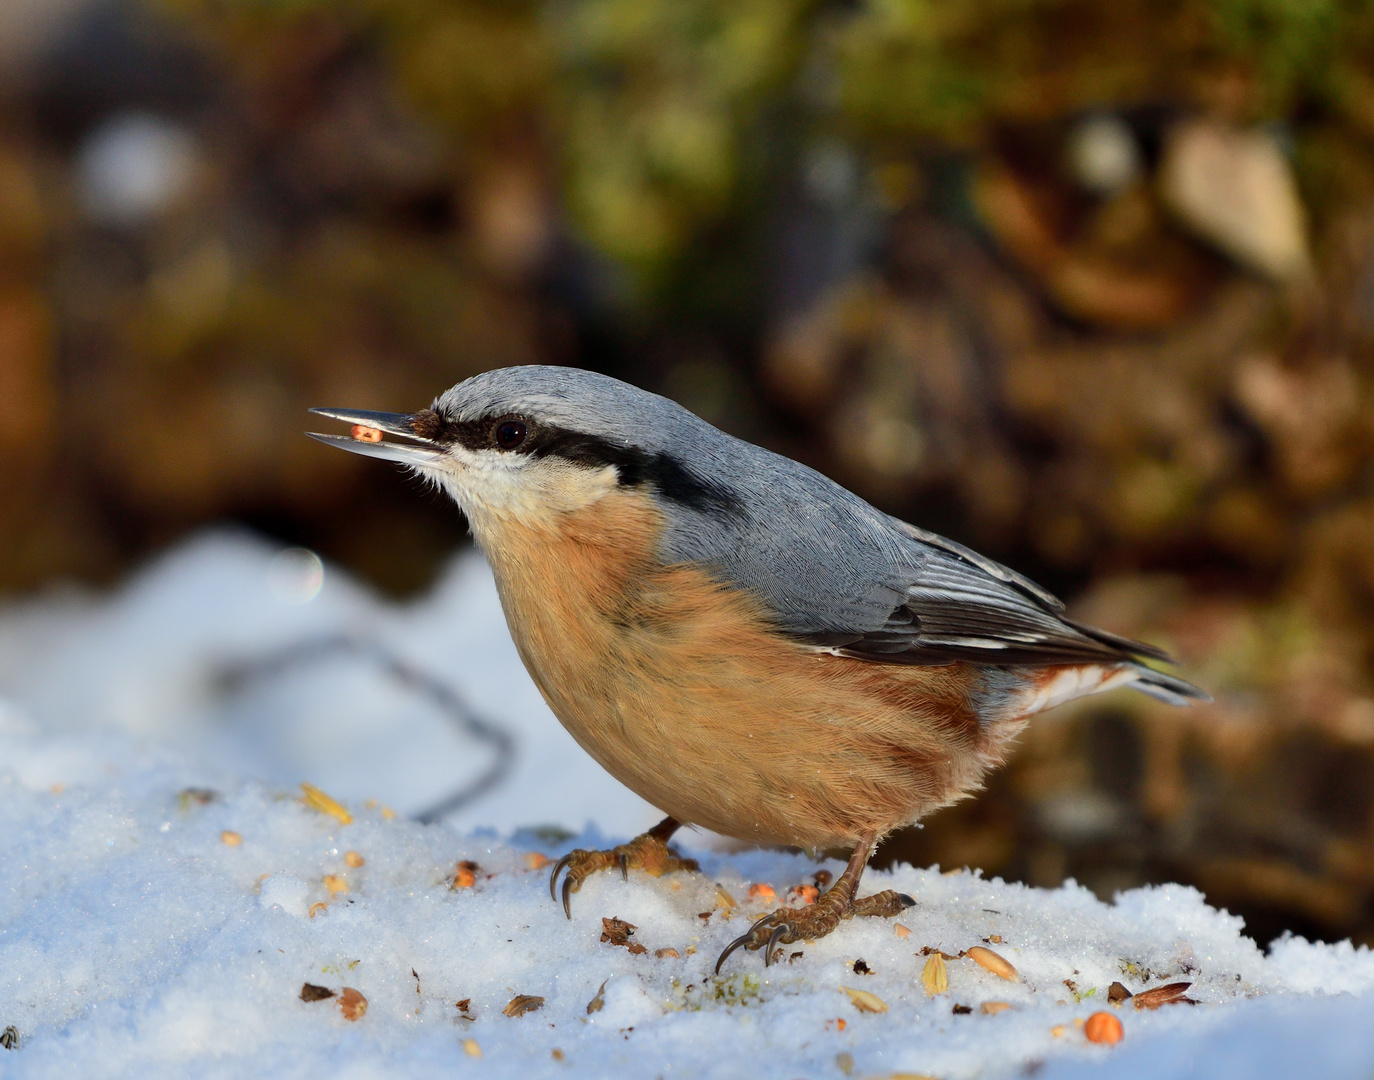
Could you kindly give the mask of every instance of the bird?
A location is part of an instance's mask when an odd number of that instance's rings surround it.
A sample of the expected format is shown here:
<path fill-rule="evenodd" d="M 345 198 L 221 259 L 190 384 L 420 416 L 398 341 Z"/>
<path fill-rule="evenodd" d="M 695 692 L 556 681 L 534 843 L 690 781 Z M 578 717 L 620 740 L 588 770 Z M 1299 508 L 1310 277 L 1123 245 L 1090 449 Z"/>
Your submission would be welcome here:
<path fill-rule="evenodd" d="M 952 540 L 891 517 L 815 469 L 723 432 L 671 400 L 608 376 L 571 367 L 529 364 L 486 371 L 459 383 L 413 414 L 316 407 L 312 413 L 353 425 L 351 435 L 308 433 L 329 445 L 406 466 L 455 500 L 493 573 L 509 630 L 523 663 L 555 716 L 592 759 L 667 816 L 649 832 L 605 851 L 575 849 L 555 864 L 549 882 L 553 898 L 561 872 L 563 909 L 591 874 L 617 868 L 661 874 L 698 869 L 667 843 L 682 826 L 704 828 L 749 842 L 851 852 L 845 870 L 813 904 L 770 912 L 724 948 L 715 970 L 738 948 L 762 953 L 770 965 L 777 946 L 824 937 L 852 916 L 892 917 L 916 902 L 892 889 L 859 898 L 856 889 L 880 838 L 976 791 L 1034 714 L 1082 696 L 1127 686 L 1175 706 L 1210 700 L 1206 692 L 1144 661 L 1174 662 L 1161 649 L 1075 621 L 1056 597 L 1021 574 Z"/>

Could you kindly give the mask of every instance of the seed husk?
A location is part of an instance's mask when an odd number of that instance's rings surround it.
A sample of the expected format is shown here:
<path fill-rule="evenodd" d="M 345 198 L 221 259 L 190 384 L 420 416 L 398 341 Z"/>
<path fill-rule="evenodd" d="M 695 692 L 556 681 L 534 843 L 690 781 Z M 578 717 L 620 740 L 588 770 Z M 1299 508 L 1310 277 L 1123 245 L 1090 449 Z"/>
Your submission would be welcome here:
<path fill-rule="evenodd" d="M 922 984 L 929 996 L 937 996 L 946 993 L 948 989 L 947 967 L 943 958 L 938 952 L 928 958 L 924 966 L 921 977 Z"/>
<path fill-rule="evenodd" d="M 852 1002 L 860 1011 L 876 1013 L 883 1013 L 889 1010 L 885 1001 L 873 993 L 863 990 L 840 986 L 839 989 L 846 993 Z"/>
<path fill-rule="evenodd" d="M 518 1017 L 539 1009 L 545 1004 L 545 997 L 533 995 L 516 995 L 503 1009 L 503 1014 L 509 1017 Z"/>
<path fill-rule="evenodd" d="M 1134 996 L 1134 1004 L 1137 1009 L 1157 1009 L 1168 1004 L 1197 1004 L 1196 1000 L 1187 997 L 1184 992 L 1191 986 L 1191 982 L 1175 982 L 1146 990 Z"/>
<path fill-rule="evenodd" d="M 967 955 L 987 971 L 1005 980 L 1012 982 L 1020 982 L 1020 977 L 1015 968 L 1006 960 L 998 954 L 982 946 L 975 946 L 967 950 Z"/>
<path fill-rule="evenodd" d="M 353 821 L 351 813 L 336 800 L 320 789 L 308 783 L 303 782 L 300 786 L 303 793 L 302 802 L 309 807 L 317 811 L 334 817 L 342 824 L 347 825 Z"/>

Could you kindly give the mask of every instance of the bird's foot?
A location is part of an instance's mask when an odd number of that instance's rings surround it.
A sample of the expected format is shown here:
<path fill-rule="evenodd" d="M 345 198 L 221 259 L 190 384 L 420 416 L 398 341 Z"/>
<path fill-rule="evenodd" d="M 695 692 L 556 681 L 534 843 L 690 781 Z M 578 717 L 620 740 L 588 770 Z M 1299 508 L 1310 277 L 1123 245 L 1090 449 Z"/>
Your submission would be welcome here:
<path fill-rule="evenodd" d="M 699 870 L 696 860 L 683 858 L 667 846 L 667 840 L 678 827 L 678 823 L 669 817 L 653 829 L 625 843 L 608 850 L 575 849 L 562 857 L 553 867 L 550 879 L 550 896 L 558 900 L 558 881 L 561 871 L 568 870 L 562 884 L 561 899 L 567 917 L 571 919 L 570 898 L 592 874 L 618 867 L 626 880 L 630 869 L 640 869 L 654 877 L 673 872 Z"/>
<path fill-rule="evenodd" d="M 861 898 L 854 898 L 851 890 L 837 883 L 814 903 L 802 909 L 781 908 L 755 922 L 746 933 L 735 939 L 723 950 L 715 965 L 715 974 L 719 973 L 724 962 L 735 950 L 742 947 L 750 951 L 765 950 L 764 957 L 765 966 L 771 966 L 776 947 L 804 940 L 816 940 L 833 932 L 841 922 L 854 916 L 870 916 L 891 917 L 914 905 L 915 901 L 909 896 L 889 890 Z"/>

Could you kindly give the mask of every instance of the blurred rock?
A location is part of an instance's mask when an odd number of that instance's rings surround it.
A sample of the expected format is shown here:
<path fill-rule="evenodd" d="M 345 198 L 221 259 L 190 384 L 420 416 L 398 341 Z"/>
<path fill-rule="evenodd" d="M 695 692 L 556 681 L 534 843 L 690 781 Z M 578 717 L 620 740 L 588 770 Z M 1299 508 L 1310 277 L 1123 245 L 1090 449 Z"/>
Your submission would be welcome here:
<path fill-rule="evenodd" d="M 1246 268 L 1280 282 L 1297 282 L 1309 277 L 1313 269 L 1307 238 L 1307 216 L 1287 159 L 1270 134 L 1259 129 L 1243 130 L 1210 120 L 1200 119 L 1180 123 L 1167 137 L 1158 183 L 1164 203 L 1184 224 Z"/>

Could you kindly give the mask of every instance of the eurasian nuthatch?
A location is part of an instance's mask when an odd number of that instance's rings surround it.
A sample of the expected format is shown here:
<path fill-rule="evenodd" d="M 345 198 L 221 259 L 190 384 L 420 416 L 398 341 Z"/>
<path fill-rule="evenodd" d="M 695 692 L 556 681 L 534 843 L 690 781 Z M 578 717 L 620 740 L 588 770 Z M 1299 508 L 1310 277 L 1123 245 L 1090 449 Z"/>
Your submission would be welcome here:
<path fill-rule="evenodd" d="M 314 435 L 349 451 L 406 464 L 447 491 L 461 507 L 491 567 L 518 652 L 552 710 L 581 746 L 623 783 L 670 816 L 653 830 L 608 852 L 574 851 L 554 868 L 551 891 L 564 868 L 563 904 L 591 873 L 618 865 L 659 873 L 696 867 L 665 846 L 679 825 L 696 825 L 750 841 L 853 850 L 847 869 L 814 905 L 767 915 L 725 950 L 764 948 L 824 936 L 850 915 L 893 915 L 914 901 L 892 891 L 856 898 L 858 881 L 879 837 L 973 791 L 1033 714 L 1080 696 L 1126 685 L 1176 706 L 1207 698 L 1202 690 L 1140 662 L 1169 659 L 1159 649 L 1075 622 L 1057 599 L 1028 579 L 966 547 L 893 518 L 808 467 L 725 434 L 673 402 L 608 377 L 571 368 L 528 366 L 490 371 L 462 382 L 413 415 L 316 408 L 318 414 L 358 425 L 357 437 Z M 378 431 L 405 441 L 373 441 Z"/>

